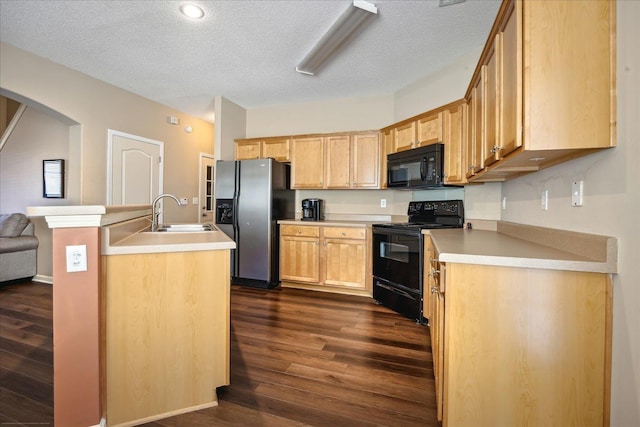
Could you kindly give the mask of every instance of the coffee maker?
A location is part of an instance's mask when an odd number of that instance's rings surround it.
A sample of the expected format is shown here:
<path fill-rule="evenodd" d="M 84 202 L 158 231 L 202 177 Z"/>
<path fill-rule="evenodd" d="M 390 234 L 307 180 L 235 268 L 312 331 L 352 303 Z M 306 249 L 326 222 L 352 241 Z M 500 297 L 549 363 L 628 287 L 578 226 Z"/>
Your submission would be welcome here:
<path fill-rule="evenodd" d="M 323 210 L 323 199 L 302 199 L 302 221 L 319 221 L 324 219 Z"/>

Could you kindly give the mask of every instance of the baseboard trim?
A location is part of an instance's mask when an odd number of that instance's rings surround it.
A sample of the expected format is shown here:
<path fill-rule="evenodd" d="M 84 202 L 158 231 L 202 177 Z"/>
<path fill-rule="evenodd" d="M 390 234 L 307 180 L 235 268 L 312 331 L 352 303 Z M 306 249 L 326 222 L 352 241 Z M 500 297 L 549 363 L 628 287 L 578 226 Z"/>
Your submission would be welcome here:
<path fill-rule="evenodd" d="M 49 276 L 39 275 L 37 275 L 32 278 L 32 281 L 37 282 L 48 284 L 53 284 L 53 277 Z"/>

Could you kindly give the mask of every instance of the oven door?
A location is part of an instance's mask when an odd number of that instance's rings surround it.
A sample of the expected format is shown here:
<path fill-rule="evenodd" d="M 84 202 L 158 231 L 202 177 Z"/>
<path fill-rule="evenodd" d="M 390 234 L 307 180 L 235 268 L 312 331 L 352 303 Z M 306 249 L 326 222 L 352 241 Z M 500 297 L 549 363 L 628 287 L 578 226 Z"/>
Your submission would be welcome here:
<path fill-rule="evenodd" d="M 373 276 L 402 287 L 409 291 L 418 293 L 422 296 L 422 277 L 423 253 L 422 236 L 419 230 L 413 229 L 381 228 L 373 226 Z"/>

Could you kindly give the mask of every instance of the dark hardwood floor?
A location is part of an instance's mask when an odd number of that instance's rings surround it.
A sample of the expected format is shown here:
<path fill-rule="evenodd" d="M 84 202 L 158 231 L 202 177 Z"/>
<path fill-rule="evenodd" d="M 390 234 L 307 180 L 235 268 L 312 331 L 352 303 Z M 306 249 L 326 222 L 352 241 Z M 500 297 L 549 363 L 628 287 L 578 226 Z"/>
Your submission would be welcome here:
<path fill-rule="evenodd" d="M 0 284 L 0 425 L 53 425 L 53 349 L 52 326 L 52 294 L 50 285 L 28 281 Z"/>
<path fill-rule="evenodd" d="M 219 406 L 144 424 L 149 427 L 216 426 L 437 426 L 433 377 L 427 328 L 374 303 L 371 299 L 290 289 L 262 290 L 233 285 L 232 289 L 231 310 L 231 386 L 218 388 Z M 52 369 L 51 286 L 31 282 L 0 285 L 0 425 L 38 423 L 53 424 Z"/>

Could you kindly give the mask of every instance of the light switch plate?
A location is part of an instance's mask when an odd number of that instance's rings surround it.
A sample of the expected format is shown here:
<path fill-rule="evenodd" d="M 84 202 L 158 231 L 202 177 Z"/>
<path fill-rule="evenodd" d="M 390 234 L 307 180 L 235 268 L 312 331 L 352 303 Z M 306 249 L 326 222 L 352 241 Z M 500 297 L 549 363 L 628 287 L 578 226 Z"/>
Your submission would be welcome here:
<path fill-rule="evenodd" d="M 66 258 L 67 272 L 78 272 L 87 271 L 87 254 L 86 245 L 73 245 L 69 246 L 66 246 Z"/>
<path fill-rule="evenodd" d="M 583 186 L 584 188 L 583 180 L 578 180 L 580 181 L 573 181 L 572 184 L 572 206 L 577 207 L 583 206 Z"/>

